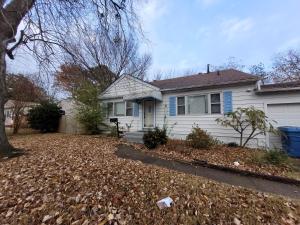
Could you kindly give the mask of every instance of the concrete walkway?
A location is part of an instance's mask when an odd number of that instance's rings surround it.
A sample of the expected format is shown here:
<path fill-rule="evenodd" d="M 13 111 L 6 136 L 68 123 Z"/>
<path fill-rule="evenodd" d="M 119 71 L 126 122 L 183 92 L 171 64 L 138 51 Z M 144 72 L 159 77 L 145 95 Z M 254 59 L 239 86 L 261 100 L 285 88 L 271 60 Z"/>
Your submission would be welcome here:
<path fill-rule="evenodd" d="M 215 169 L 187 164 L 176 161 L 171 160 L 167 160 L 156 157 L 151 156 L 142 152 L 135 150 L 131 147 L 126 145 L 119 145 L 116 154 L 119 157 L 127 159 L 138 160 L 146 164 L 150 164 L 155 165 L 177 171 L 198 176 L 204 177 L 220 182 L 226 183 L 232 185 L 239 186 L 252 189 L 257 191 L 271 193 L 297 199 L 300 199 L 300 187 L 295 185 L 287 184 L 282 183 L 249 176 L 240 175 Z"/>

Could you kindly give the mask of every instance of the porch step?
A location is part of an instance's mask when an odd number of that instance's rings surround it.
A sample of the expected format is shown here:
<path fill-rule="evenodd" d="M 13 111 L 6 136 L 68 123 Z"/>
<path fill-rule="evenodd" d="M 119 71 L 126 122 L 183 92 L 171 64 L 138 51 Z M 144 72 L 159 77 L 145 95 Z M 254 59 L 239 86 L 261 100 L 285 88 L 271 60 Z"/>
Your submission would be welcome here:
<path fill-rule="evenodd" d="M 143 136 L 145 132 L 141 131 L 136 131 L 138 132 L 126 132 L 124 135 L 124 139 L 129 142 L 136 143 L 144 144 L 143 143 Z"/>

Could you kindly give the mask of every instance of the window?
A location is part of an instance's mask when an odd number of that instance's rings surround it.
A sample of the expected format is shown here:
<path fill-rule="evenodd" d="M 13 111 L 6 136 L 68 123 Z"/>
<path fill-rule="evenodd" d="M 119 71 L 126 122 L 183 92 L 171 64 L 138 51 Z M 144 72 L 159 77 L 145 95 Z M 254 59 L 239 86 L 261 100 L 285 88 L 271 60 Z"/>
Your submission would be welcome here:
<path fill-rule="evenodd" d="M 211 101 L 211 114 L 216 114 L 221 113 L 221 108 L 220 93 L 215 93 L 217 94 L 212 94 L 210 95 Z"/>
<path fill-rule="evenodd" d="M 185 115 L 185 97 L 177 97 L 177 114 L 180 115 Z"/>
<path fill-rule="evenodd" d="M 126 104 L 126 116 L 132 116 L 133 114 L 133 102 L 129 101 L 127 101 Z"/>
<path fill-rule="evenodd" d="M 113 104 L 114 103 L 110 102 L 108 103 L 107 104 L 107 117 L 112 117 L 113 115 Z"/>
<path fill-rule="evenodd" d="M 207 100 L 207 96 L 206 95 L 203 95 L 199 96 L 188 96 L 188 114 L 207 114 L 208 112 Z"/>
<path fill-rule="evenodd" d="M 114 105 L 114 116 L 125 116 L 125 102 L 115 102 Z"/>

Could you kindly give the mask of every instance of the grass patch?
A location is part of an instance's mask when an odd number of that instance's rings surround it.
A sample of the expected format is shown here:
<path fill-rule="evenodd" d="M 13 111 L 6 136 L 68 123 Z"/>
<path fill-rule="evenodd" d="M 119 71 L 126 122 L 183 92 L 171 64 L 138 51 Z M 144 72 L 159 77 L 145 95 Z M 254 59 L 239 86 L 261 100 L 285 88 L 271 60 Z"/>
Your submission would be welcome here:
<path fill-rule="evenodd" d="M 288 156 L 285 152 L 278 150 L 268 150 L 270 151 L 261 152 L 257 152 L 255 155 L 254 153 L 251 161 L 254 163 L 261 164 L 269 164 L 279 166 L 286 166 L 290 165 L 290 161 Z"/>

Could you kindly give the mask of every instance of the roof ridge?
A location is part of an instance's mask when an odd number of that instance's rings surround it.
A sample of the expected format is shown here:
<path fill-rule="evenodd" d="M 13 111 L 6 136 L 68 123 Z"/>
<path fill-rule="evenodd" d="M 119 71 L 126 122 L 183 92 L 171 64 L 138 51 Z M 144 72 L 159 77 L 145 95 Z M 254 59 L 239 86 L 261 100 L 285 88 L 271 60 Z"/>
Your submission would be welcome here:
<path fill-rule="evenodd" d="M 196 76 L 202 76 L 215 74 L 219 72 L 220 73 L 224 72 L 233 71 L 245 74 L 251 76 L 256 77 L 255 75 L 248 73 L 238 70 L 230 68 L 231 69 L 227 69 L 212 71 L 208 73 L 200 73 L 202 72 L 195 74 L 185 75 L 177 77 L 170 78 L 159 80 L 154 80 L 150 82 L 151 84 L 157 82 L 167 81 L 174 80 L 178 79 L 191 77 Z"/>

